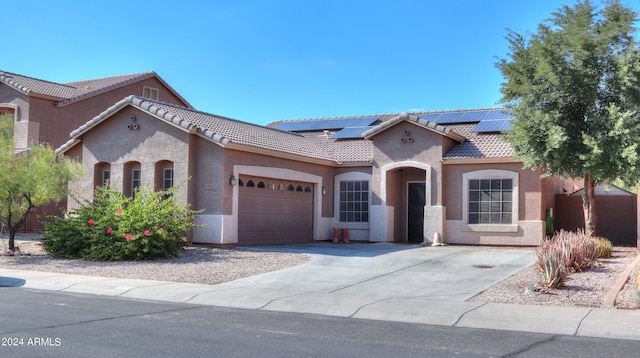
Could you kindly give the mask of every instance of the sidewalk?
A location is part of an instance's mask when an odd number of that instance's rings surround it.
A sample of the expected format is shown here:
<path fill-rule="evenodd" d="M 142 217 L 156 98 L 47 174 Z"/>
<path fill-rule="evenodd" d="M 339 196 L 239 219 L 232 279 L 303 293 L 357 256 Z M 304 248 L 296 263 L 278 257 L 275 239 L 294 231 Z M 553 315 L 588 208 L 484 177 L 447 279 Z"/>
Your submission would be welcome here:
<path fill-rule="evenodd" d="M 325 247 L 310 250 L 311 260 L 306 264 L 216 285 L 211 285 L 85 276 L 18 270 L 0 269 L 0 287 L 15 287 L 151 300 L 248 309 L 309 313 L 353 318 L 463 327 L 636 340 L 640 340 L 640 311 L 546 306 L 530 306 L 469 302 L 465 300 L 483 290 L 533 263 L 534 252 L 522 250 L 444 248 L 436 250 L 422 249 L 385 250 L 384 246 L 372 247 L 370 252 L 355 249 L 349 245 L 332 246 L 327 253 Z M 468 270 L 469 265 L 486 265 L 489 261 L 492 267 L 488 269 Z M 287 250 L 307 250 L 311 247 L 297 246 Z M 277 249 L 266 247 L 261 250 Z"/>

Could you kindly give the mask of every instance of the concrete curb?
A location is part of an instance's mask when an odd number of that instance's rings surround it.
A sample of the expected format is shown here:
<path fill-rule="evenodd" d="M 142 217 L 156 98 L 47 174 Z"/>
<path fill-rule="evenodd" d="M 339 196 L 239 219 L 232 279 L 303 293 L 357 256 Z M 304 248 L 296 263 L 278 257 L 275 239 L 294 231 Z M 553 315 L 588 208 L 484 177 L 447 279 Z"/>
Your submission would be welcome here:
<path fill-rule="evenodd" d="M 628 280 L 631 273 L 636 266 L 640 264 L 640 254 L 625 270 L 618 278 L 612 287 L 608 292 L 605 297 L 603 301 L 603 306 L 606 308 L 614 308 L 617 295 L 622 289 Z"/>

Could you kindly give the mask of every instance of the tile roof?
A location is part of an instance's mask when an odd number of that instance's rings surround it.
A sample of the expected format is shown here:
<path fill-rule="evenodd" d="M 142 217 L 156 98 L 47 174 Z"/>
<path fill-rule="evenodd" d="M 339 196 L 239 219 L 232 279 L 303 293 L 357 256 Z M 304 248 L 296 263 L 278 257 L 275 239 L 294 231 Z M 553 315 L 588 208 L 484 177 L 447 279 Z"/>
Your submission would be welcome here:
<path fill-rule="evenodd" d="M 336 162 L 343 160 L 354 161 L 362 161 L 369 160 L 372 156 L 372 149 L 371 144 L 361 140 L 341 143 L 337 143 L 321 135 L 304 135 L 288 132 L 216 115 L 206 113 L 187 108 L 134 96 L 128 96 L 71 133 L 72 139 L 56 150 L 57 153 L 64 152 L 79 142 L 80 136 L 127 105 L 136 107 L 187 131 L 194 131 L 213 142 L 225 147 L 236 144 L 314 159 Z"/>
<path fill-rule="evenodd" d="M 64 83 L 57 83 L 34 78 L 0 70 L 0 82 L 13 87 L 27 95 L 43 96 L 56 101 L 58 105 L 64 105 L 73 102 L 132 83 L 149 78 L 155 77 L 161 82 L 186 104 L 190 107 L 187 101 L 185 100 L 163 80 L 154 72 L 146 72 L 93 79 Z"/>
<path fill-rule="evenodd" d="M 130 95 L 71 133 L 72 139 L 59 148 L 56 152 L 64 152 L 79 142 L 81 135 L 126 106 L 134 106 L 186 131 L 194 131 L 213 142 L 225 147 L 236 145 L 252 147 L 289 155 L 333 162 L 339 165 L 361 165 L 373 162 L 373 141 L 367 139 L 401 121 L 410 121 L 427 129 L 435 131 L 459 142 L 444 156 L 443 160 L 456 159 L 480 159 L 510 157 L 513 153 L 511 147 L 500 139 L 498 133 L 480 133 L 472 131 L 477 123 L 456 123 L 441 125 L 421 119 L 418 114 L 379 115 L 377 122 L 373 123 L 374 128 L 364 133 L 363 138 L 339 139 L 331 139 L 332 131 L 302 131 L 295 133 L 273 128 L 274 122 L 266 127 L 192 109 Z M 312 119 L 316 121 L 324 119 Z"/>

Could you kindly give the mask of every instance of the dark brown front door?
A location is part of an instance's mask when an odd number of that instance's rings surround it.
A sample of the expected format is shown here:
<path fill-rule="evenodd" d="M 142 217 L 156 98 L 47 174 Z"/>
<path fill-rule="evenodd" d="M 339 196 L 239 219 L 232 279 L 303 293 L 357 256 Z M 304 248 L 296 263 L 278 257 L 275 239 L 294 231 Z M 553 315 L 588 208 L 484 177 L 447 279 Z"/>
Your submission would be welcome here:
<path fill-rule="evenodd" d="M 407 218 L 407 240 L 410 242 L 424 242 L 424 217 L 425 195 L 425 183 L 408 183 Z"/>

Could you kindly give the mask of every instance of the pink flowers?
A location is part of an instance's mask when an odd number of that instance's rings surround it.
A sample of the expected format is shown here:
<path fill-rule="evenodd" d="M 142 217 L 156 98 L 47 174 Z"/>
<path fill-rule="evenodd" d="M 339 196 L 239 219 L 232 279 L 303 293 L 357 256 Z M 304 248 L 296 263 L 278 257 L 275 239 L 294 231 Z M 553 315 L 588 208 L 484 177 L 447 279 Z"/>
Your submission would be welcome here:
<path fill-rule="evenodd" d="M 88 225 L 93 225 L 94 224 L 94 220 L 93 219 L 89 219 L 88 221 Z"/>
<path fill-rule="evenodd" d="M 150 231 L 149 230 L 145 230 L 144 232 L 144 236 L 149 236 L 150 235 Z"/>
<path fill-rule="evenodd" d="M 126 240 L 131 240 L 133 237 L 133 235 L 131 234 L 125 234 L 124 236 Z"/>
<path fill-rule="evenodd" d="M 111 227 L 108 227 L 107 232 L 109 234 L 111 234 L 113 230 Z"/>
<path fill-rule="evenodd" d="M 117 209 L 115 213 L 117 215 L 121 215 L 122 214 L 122 210 L 121 209 Z"/>

